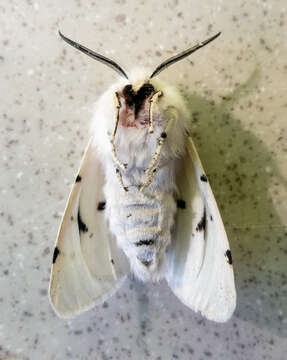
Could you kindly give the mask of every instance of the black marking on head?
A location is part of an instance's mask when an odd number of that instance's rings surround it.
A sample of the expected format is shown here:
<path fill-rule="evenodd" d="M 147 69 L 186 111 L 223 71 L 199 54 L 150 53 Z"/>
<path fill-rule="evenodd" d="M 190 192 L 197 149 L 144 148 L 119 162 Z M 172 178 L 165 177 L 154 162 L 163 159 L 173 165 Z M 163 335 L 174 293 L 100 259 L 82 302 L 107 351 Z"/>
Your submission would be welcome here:
<path fill-rule="evenodd" d="M 183 209 L 187 208 L 186 207 L 186 202 L 184 201 L 185 200 L 179 199 L 177 201 L 177 207 Z"/>
<path fill-rule="evenodd" d="M 213 221 L 213 218 L 211 214 L 210 216 L 210 220 Z"/>
<path fill-rule="evenodd" d="M 160 136 L 162 136 L 160 137 L 164 139 L 167 138 L 167 133 L 166 132 L 162 132 Z"/>
<path fill-rule="evenodd" d="M 208 181 L 206 176 L 207 175 L 203 174 L 200 176 L 200 180 L 204 182 L 207 182 Z"/>
<path fill-rule="evenodd" d="M 127 85 L 126 85 L 123 90 L 123 94 L 125 98 L 126 103 L 128 107 L 132 107 L 134 103 L 135 93 L 133 89 L 131 84 Z"/>
<path fill-rule="evenodd" d="M 137 115 L 143 103 L 154 91 L 155 90 L 152 84 L 148 83 L 144 83 L 141 88 L 137 91 L 135 105 L 135 115 Z"/>
<path fill-rule="evenodd" d="M 100 211 L 104 210 L 106 205 L 106 202 L 104 201 L 100 202 L 98 204 L 97 210 Z"/>
<path fill-rule="evenodd" d="M 232 255 L 230 250 L 229 249 L 225 252 L 225 256 L 227 256 L 228 260 L 228 262 L 231 266 L 233 261 L 232 260 Z"/>
<path fill-rule="evenodd" d="M 80 175 L 79 174 L 76 178 L 75 182 L 81 182 L 82 179 Z"/>
<path fill-rule="evenodd" d="M 60 253 L 60 249 L 59 251 L 58 247 L 55 247 L 53 255 L 53 265 L 55 263 L 57 258 Z"/>
<path fill-rule="evenodd" d="M 154 240 L 150 240 L 152 239 L 148 240 L 141 240 L 135 243 L 136 246 L 150 246 L 154 244 Z"/>
<path fill-rule="evenodd" d="M 70 220 L 73 221 L 74 219 L 73 215 L 72 217 L 71 215 Z"/>
<path fill-rule="evenodd" d="M 112 259 L 111 258 L 111 263 L 114 264 L 114 260 Z"/>
<path fill-rule="evenodd" d="M 205 230 L 206 226 L 206 211 L 204 207 L 204 209 L 203 215 L 202 217 L 196 228 L 196 231 L 200 231 Z"/>
<path fill-rule="evenodd" d="M 123 94 L 125 98 L 126 103 L 129 108 L 134 108 L 135 115 L 136 117 L 138 113 L 142 106 L 144 102 L 155 90 L 152 84 L 148 83 L 146 83 L 142 85 L 142 86 L 135 94 L 135 92 L 130 84 L 125 86 L 123 89 Z"/>
<path fill-rule="evenodd" d="M 88 232 L 88 228 L 84 222 L 83 221 L 80 214 L 80 208 L 78 211 L 78 219 L 77 217 L 79 232 L 81 231 L 84 232 Z"/>

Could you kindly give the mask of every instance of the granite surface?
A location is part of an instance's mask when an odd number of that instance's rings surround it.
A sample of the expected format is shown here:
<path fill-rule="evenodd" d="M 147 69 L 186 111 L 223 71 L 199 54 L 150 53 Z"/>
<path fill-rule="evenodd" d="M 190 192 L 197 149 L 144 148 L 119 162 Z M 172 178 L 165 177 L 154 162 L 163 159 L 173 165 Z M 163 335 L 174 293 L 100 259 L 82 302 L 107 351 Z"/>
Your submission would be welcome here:
<path fill-rule="evenodd" d="M 78 0 L 68 1 L 1 0 L 0 5 L 0 106 L 1 126 L 0 231 L 0 359 L 58 359 L 149 359 L 156 360 L 179 359 L 263 359 L 286 360 L 287 337 L 287 230 L 286 226 L 287 206 L 287 123 L 286 119 L 287 105 L 286 89 L 287 77 L 287 6 L 285 0 L 183 1 Z M 141 285 L 130 278 L 111 300 L 71 321 L 65 321 L 56 317 L 48 301 L 47 292 L 52 253 L 60 219 L 84 149 L 89 137 L 90 120 L 95 100 L 117 77 L 115 72 L 70 48 L 60 39 L 57 32 L 59 28 L 68 36 L 117 61 L 128 71 L 134 64 L 153 68 L 166 58 L 221 30 L 223 35 L 212 44 L 162 73 L 161 77 L 181 87 L 193 115 L 193 136 L 212 184 L 228 234 L 233 255 L 238 301 L 236 312 L 227 324 L 217 324 L 206 320 L 182 305 L 169 289 L 166 283 Z"/>

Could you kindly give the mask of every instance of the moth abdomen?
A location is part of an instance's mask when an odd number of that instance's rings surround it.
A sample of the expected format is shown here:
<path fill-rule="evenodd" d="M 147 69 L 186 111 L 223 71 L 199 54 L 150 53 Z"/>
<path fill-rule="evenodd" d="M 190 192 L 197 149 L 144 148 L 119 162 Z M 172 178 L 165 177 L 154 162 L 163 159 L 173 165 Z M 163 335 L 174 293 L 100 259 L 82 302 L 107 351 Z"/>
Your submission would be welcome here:
<path fill-rule="evenodd" d="M 153 265 L 157 265 L 156 262 L 156 256 L 155 249 L 146 249 L 142 251 L 137 255 L 137 259 L 146 267 L 149 267 Z"/>
<path fill-rule="evenodd" d="M 171 191 L 163 191 L 155 193 L 147 187 L 146 192 L 142 193 L 135 189 L 127 193 L 120 192 L 120 198 L 117 202 L 112 198 L 108 201 L 109 205 L 109 222 L 111 230 L 117 237 L 118 244 L 123 250 L 130 260 L 132 272 L 142 281 L 157 280 L 163 276 L 163 270 L 165 262 L 165 250 L 171 239 L 171 229 L 174 223 L 174 216 L 176 209 L 176 203 Z M 107 191 L 106 196 L 110 197 Z"/>
<path fill-rule="evenodd" d="M 151 265 L 152 261 L 150 260 L 141 260 L 142 264 L 146 266 L 147 266 Z"/>
<path fill-rule="evenodd" d="M 148 239 L 150 240 L 141 240 L 135 243 L 135 246 L 150 246 L 155 244 L 153 243 L 155 243 L 153 239 Z"/>

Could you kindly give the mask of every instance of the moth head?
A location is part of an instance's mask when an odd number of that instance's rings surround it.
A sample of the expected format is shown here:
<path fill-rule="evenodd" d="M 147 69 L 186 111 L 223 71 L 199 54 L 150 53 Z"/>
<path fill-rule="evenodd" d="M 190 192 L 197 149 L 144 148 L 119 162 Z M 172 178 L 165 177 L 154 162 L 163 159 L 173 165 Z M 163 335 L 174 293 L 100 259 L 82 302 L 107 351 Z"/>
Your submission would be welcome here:
<path fill-rule="evenodd" d="M 117 93 L 121 99 L 124 100 L 124 104 L 122 100 L 122 107 L 124 105 L 128 108 L 134 112 L 136 117 L 139 112 L 139 110 L 143 108 L 145 103 L 148 102 L 151 97 L 155 91 L 155 88 L 150 79 L 150 73 L 147 69 L 141 68 L 134 68 L 129 75 L 129 79 L 124 81 L 118 89 Z"/>
<path fill-rule="evenodd" d="M 117 165 L 116 172 L 121 187 L 126 191 L 129 191 L 124 185 L 120 169 L 126 169 L 128 164 L 122 162 L 117 155 L 115 139 L 119 123 L 122 128 L 148 128 L 148 134 L 154 133 L 153 107 L 155 102 L 164 94 L 160 89 L 156 89 L 153 83 L 152 79 L 169 66 L 183 59 L 214 40 L 220 35 L 220 32 L 206 40 L 176 55 L 171 57 L 159 64 L 151 74 L 143 73 L 142 70 L 133 72 L 129 78 L 121 66 L 114 61 L 66 37 L 59 30 L 59 34 L 63 40 L 80 51 L 96 60 L 101 62 L 108 66 L 125 78 L 119 91 L 114 91 L 115 113 L 113 130 L 110 136 L 110 142 L 112 146 L 112 153 L 114 160 Z M 160 135 L 158 146 L 149 166 L 145 171 L 148 175 L 146 182 L 138 187 L 140 191 L 150 185 L 157 170 L 154 166 L 160 154 L 161 149 L 164 143 L 168 133 L 172 119 L 171 117 Z"/>

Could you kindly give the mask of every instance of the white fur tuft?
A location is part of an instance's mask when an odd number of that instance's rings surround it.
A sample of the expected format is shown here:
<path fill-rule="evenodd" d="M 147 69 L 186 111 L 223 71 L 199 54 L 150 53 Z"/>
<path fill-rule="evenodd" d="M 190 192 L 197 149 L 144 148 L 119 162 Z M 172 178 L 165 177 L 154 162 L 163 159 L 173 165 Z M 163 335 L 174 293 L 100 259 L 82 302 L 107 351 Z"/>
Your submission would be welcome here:
<path fill-rule="evenodd" d="M 149 80 L 150 72 L 140 69 L 132 72 L 130 77 L 132 81 L 122 80 L 104 93 L 97 103 L 92 128 L 94 140 L 94 144 L 97 148 L 105 171 L 105 182 L 104 192 L 107 203 L 106 216 L 112 233 L 116 236 L 118 244 L 129 258 L 132 270 L 137 277 L 142 280 L 158 280 L 165 274 L 165 251 L 171 239 L 171 231 L 174 224 L 174 217 L 176 209 L 175 194 L 177 190 L 175 182 L 175 159 L 183 154 L 186 134 L 189 128 L 189 120 L 184 102 L 178 91 L 156 79 Z M 121 93 L 125 85 L 131 84 L 135 92 L 146 82 L 152 83 L 156 92 L 160 90 L 163 94 L 154 105 L 153 115 L 154 123 L 154 134 L 148 133 L 148 126 L 126 127 L 119 125 L 116 133 L 115 144 L 119 159 L 129 167 L 125 170 L 121 169 L 123 184 L 129 188 L 127 193 L 120 185 L 115 172 L 116 165 L 112 155 L 110 139 L 113 130 L 116 113 L 116 108 L 113 102 L 113 97 L 115 92 Z M 145 183 L 147 176 L 144 171 L 149 165 L 158 144 L 158 140 L 172 118 L 173 119 L 156 166 L 158 170 L 150 185 L 141 192 L 138 188 Z M 139 114 L 137 120 L 142 122 L 147 121 L 149 114 L 147 104 Z M 153 244 L 141 246 L 137 245 L 141 240 L 151 240 Z M 122 100 L 121 116 L 124 116 L 126 110 L 124 100 Z"/>

